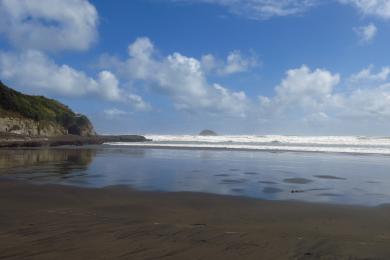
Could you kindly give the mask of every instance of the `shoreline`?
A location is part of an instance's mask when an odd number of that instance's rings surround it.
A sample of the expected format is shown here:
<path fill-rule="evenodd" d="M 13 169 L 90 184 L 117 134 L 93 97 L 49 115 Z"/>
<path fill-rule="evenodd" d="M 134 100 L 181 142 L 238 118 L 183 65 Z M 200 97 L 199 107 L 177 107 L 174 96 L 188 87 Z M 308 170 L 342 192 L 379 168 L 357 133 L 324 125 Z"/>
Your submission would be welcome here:
<path fill-rule="evenodd" d="M 328 151 L 309 150 L 287 149 L 271 149 L 249 148 L 236 148 L 208 146 L 204 147 L 198 146 L 199 147 L 193 146 L 183 146 L 160 144 L 155 144 L 151 143 L 145 144 L 141 142 L 134 142 L 134 144 L 125 144 L 127 143 L 122 144 L 115 142 L 106 142 L 102 144 L 109 145 L 115 147 L 127 147 L 136 148 L 155 149 L 178 150 L 192 150 L 229 151 L 255 152 L 283 153 L 287 152 L 305 154 L 305 153 L 324 154 L 342 154 L 351 155 L 374 156 L 383 156 L 387 157 L 390 156 L 390 150 L 388 153 L 374 152 L 356 152 Z"/>
<path fill-rule="evenodd" d="M 75 146 L 92 145 L 99 145 L 103 144 L 107 142 L 144 142 L 151 141 L 140 135 L 109 135 L 85 136 L 81 136 L 69 135 L 53 137 L 32 137 L 20 135 L 10 135 L 0 134 L 0 148 L 16 148 L 43 147 L 41 148 L 49 147 L 53 147 L 69 145 Z"/>
<path fill-rule="evenodd" d="M 195 193 L 173 193 L 136 191 L 127 187 L 115 186 L 104 188 L 84 188 L 54 185 L 36 185 L 25 182 L 6 179 L 0 179 L 0 203 L 2 207 L 0 214 L 0 258 L 11 259 L 27 258 L 32 259 L 115 259 L 119 258 L 128 259 L 259 259 L 388 259 L 390 255 L 390 233 L 389 206 L 372 207 L 351 206 L 285 201 L 268 201 L 238 197 Z"/>

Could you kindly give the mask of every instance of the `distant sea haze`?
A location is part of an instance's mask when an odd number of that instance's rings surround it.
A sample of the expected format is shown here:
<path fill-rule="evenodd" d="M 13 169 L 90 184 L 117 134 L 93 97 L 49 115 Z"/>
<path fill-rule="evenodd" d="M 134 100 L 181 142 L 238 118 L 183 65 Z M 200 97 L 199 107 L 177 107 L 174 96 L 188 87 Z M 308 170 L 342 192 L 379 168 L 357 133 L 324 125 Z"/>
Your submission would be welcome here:
<path fill-rule="evenodd" d="M 390 155 L 390 137 L 345 136 L 297 136 L 275 135 L 266 135 L 262 136 L 256 135 L 234 135 L 212 136 L 182 135 L 147 135 L 146 137 L 153 141 L 146 143 L 128 143 L 124 142 L 118 143 L 108 143 L 109 145 L 132 146 L 152 147 L 161 148 L 177 148 L 200 149 L 214 149 L 266 151 L 290 151 L 313 152 L 348 153 L 357 154 L 377 154 Z"/>

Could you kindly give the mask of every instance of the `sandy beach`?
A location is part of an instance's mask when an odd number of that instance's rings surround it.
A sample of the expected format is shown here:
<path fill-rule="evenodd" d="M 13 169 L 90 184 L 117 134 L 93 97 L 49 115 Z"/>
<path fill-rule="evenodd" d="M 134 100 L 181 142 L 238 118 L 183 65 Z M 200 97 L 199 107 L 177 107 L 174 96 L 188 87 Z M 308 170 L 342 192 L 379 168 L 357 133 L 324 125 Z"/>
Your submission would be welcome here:
<path fill-rule="evenodd" d="M 53 185 L 33 185 L 28 183 L 8 180 L 0 180 L 0 259 L 390 259 L 390 208 L 386 206 L 378 207 L 359 207 L 293 202 L 268 201 L 195 193 L 166 193 L 134 191 L 126 187 L 113 187 L 98 189 L 79 188 Z"/>

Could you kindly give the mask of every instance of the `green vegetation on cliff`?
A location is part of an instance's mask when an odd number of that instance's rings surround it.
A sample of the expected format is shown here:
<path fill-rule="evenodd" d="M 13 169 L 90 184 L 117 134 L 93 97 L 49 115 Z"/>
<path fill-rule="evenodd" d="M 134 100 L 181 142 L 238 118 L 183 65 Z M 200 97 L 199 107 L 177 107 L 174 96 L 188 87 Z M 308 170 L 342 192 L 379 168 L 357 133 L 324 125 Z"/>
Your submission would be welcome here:
<path fill-rule="evenodd" d="M 53 122 L 63 127 L 67 130 L 69 134 L 82 135 L 94 135 L 93 127 L 89 120 L 86 116 L 77 114 L 65 105 L 55 100 L 46 98 L 42 96 L 37 96 L 25 95 L 6 86 L 0 80 L 0 117 L 9 116 L 14 116 L 26 118 L 41 122 Z"/>

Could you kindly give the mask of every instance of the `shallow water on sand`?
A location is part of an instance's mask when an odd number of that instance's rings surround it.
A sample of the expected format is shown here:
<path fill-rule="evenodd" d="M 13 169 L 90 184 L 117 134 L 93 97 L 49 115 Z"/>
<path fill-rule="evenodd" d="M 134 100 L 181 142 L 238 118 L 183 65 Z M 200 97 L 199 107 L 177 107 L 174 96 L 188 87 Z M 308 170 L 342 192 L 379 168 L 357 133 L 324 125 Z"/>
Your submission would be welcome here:
<path fill-rule="evenodd" d="M 272 200 L 296 200 L 345 204 L 353 204 L 374 206 L 390 202 L 390 157 L 382 155 L 367 155 L 279 152 L 196 150 L 98 146 L 81 148 L 31 149 L 0 150 L 0 176 L 26 180 L 36 183 L 48 183 L 89 187 L 102 187 L 114 185 L 125 185 L 140 190 L 147 190 L 175 192 L 179 191 L 200 192 L 251 197 Z"/>

